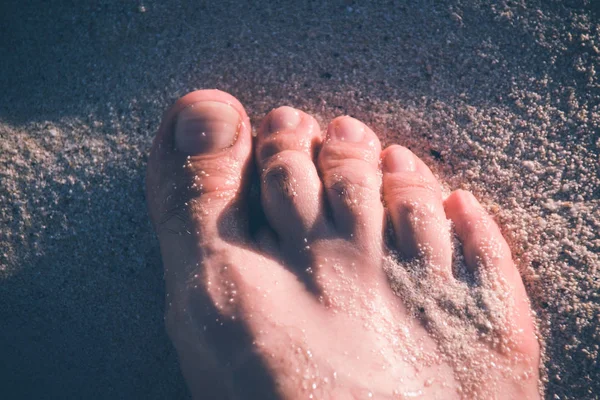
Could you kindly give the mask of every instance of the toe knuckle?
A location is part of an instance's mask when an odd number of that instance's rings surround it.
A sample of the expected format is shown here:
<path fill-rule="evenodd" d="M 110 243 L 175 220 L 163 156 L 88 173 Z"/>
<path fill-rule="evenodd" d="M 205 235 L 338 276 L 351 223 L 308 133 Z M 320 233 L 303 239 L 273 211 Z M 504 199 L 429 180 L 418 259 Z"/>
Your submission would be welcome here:
<path fill-rule="evenodd" d="M 279 138 L 277 138 L 281 140 L 264 140 L 261 144 L 258 153 L 260 160 L 268 160 L 274 156 L 282 151 L 284 147 L 282 144 L 282 140 Z"/>
<path fill-rule="evenodd" d="M 403 216 L 403 220 L 410 226 L 413 231 L 422 230 L 429 230 L 433 224 L 436 228 L 436 232 L 441 232 L 441 229 L 446 226 L 446 217 L 440 209 L 431 203 L 423 202 L 409 201 L 401 203 L 397 207 L 398 214 Z"/>
<path fill-rule="evenodd" d="M 278 164 L 273 166 L 272 166 L 266 170 L 263 176 L 263 184 L 265 188 L 265 192 L 270 196 L 275 195 L 282 198 L 287 198 L 294 197 L 296 193 L 295 186 L 295 180 L 289 166 L 285 164 Z"/>
<path fill-rule="evenodd" d="M 307 154 L 312 158 L 314 149 L 313 143 L 310 139 L 303 138 L 293 132 L 279 132 L 281 133 L 271 135 L 267 138 L 263 138 L 260 142 L 257 153 L 262 163 L 268 163 L 279 157 L 289 157 L 296 158 L 301 157 L 304 161 Z"/>
<path fill-rule="evenodd" d="M 417 176 L 401 176 L 387 177 L 383 186 L 384 195 L 388 201 L 393 201 L 396 199 L 405 199 L 424 202 L 435 200 L 441 200 L 441 190 L 437 182 L 432 182 L 423 178 L 423 177 L 419 175 Z"/>
<path fill-rule="evenodd" d="M 381 186 L 381 180 L 380 176 L 374 167 L 365 163 L 356 163 L 354 164 L 345 164 L 338 167 L 329 169 L 325 174 L 325 180 L 329 182 L 329 185 L 340 184 L 359 190 L 374 191 L 379 191 Z"/>
<path fill-rule="evenodd" d="M 424 186 L 400 186 L 391 191 L 388 186 L 384 192 L 384 199 L 387 207 L 393 215 L 400 217 L 408 224 L 418 224 L 433 221 L 443 222 L 447 219 L 444 212 L 440 193 L 432 188 Z"/>
<path fill-rule="evenodd" d="M 345 204 L 350 205 L 354 204 L 356 201 L 356 189 L 347 178 L 341 176 L 332 179 L 326 184 L 328 191 L 344 201 Z"/>
<path fill-rule="evenodd" d="M 340 173 L 335 172 L 327 175 L 325 179 L 325 185 L 330 193 L 340 198 L 346 205 L 350 207 L 359 203 L 363 198 L 375 196 L 379 199 L 379 191 L 380 183 L 376 174 L 366 169 L 355 169 L 357 170 L 347 171 Z"/>
<path fill-rule="evenodd" d="M 321 151 L 320 160 L 325 169 L 335 168 L 338 164 L 342 163 L 346 165 L 357 165 L 364 164 L 373 165 L 378 162 L 379 157 L 379 153 L 373 150 L 373 148 L 366 146 L 348 146 L 347 143 L 337 146 L 324 146 Z"/>

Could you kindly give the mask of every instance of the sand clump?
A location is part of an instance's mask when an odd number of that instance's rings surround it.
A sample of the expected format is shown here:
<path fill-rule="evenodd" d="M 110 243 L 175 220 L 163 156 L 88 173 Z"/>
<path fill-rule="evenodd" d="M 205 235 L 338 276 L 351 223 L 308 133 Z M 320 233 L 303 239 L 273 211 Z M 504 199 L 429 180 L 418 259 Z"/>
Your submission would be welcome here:
<path fill-rule="evenodd" d="M 188 396 L 162 322 L 164 289 L 158 247 L 146 215 L 143 180 L 148 150 L 164 110 L 178 97 L 196 88 L 218 87 L 240 98 L 255 125 L 272 108 L 289 104 L 316 116 L 323 127 L 333 117 L 347 113 L 366 122 L 388 144 L 401 142 L 429 164 L 447 189 L 470 189 L 498 221 L 511 246 L 546 340 L 547 399 L 595 399 L 600 391 L 600 237 L 600 100 L 598 70 L 600 63 L 600 11 L 595 1 L 504 1 L 390 2 L 366 5 L 348 1 L 241 6 L 235 2 L 170 4 L 148 1 L 133 6 L 116 0 L 47 6 L 10 0 L 2 4 L 0 54 L 0 213 L 0 319 L 5 322 L 0 337 L 0 350 L 5 361 L 0 369 L 11 398 L 71 397 L 100 398 L 184 398 Z"/>
<path fill-rule="evenodd" d="M 516 313 L 508 282 L 491 266 L 489 261 L 482 260 L 476 272 L 467 272 L 458 242 L 454 249 L 455 256 L 453 266 L 457 280 L 450 279 L 430 262 L 402 262 L 394 253 L 384 258 L 383 265 L 394 291 L 407 307 L 415 318 L 423 324 L 436 343 L 440 355 L 439 361 L 450 364 L 458 384 L 455 389 L 462 399 L 484 399 L 497 398 L 505 379 L 513 384 L 518 385 L 536 375 L 536 371 L 516 367 L 522 362 L 529 362 L 529 356 L 519 350 L 519 329 L 513 321 Z M 541 380 L 539 386 L 542 393 L 544 385 Z"/>

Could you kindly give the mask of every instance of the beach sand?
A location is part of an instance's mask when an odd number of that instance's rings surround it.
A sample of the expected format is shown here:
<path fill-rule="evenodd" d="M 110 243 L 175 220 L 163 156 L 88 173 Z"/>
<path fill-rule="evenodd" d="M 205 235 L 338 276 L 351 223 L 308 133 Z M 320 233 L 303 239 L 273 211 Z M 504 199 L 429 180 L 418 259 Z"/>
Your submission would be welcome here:
<path fill-rule="evenodd" d="M 593 0 L 483 1 L 477 0 L 356 2 L 352 1 L 308 2 L 283 1 L 269 6 L 255 2 L 65 1 L 53 2 L 4 0 L 0 6 L 0 368 L 0 396 L 4 399 L 172 399 L 188 397 L 173 348 L 164 331 L 162 269 L 158 245 L 147 218 L 143 188 L 147 154 L 162 113 L 177 97 L 198 88 L 218 88 L 234 94 L 244 104 L 255 125 L 274 107 L 287 104 L 313 114 L 324 127 L 333 116 L 348 114 L 365 121 L 386 144 L 399 143 L 409 147 L 429 164 L 447 189 L 471 189 L 497 219 L 510 242 L 547 340 L 547 399 L 592 399 L 600 396 L 600 176 L 600 3 Z"/>

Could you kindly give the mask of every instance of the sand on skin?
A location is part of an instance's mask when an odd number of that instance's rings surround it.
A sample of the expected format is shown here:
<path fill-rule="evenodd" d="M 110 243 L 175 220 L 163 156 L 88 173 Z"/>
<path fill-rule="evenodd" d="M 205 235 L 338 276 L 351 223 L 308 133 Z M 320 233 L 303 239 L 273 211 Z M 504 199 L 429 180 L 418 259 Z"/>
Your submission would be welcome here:
<path fill-rule="evenodd" d="M 335 115 L 350 114 L 367 122 L 386 144 L 396 142 L 410 147 L 431 166 L 447 189 L 465 188 L 473 191 L 498 220 L 513 249 L 548 341 L 547 398 L 593 399 L 600 391 L 599 345 L 600 341 L 599 202 L 600 97 L 597 71 L 600 59 L 600 11 L 593 1 L 507 1 L 387 2 L 366 6 L 351 1 L 305 4 L 286 2 L 271 6 L 220 2 L 217 6 L 194 2 L 167 5 L 157 1 L 132 4 L 111 0 L 97 4 L 53 5 L 7 1 L 0 6 L 0 218 L 0 336 L 2 389 L 11 398 L 185 398 L 187 393 L 162 324 L 163 296 L 161 264 L 157 244 L 146 217 L 143 181 L 147 151 L 164 109 L 180 96 L 196 88 L 216 87 L 231 92 L 243 102 L 255 124 L 272 108 L 286 103 L 313 114 L 324 125 Z"/>

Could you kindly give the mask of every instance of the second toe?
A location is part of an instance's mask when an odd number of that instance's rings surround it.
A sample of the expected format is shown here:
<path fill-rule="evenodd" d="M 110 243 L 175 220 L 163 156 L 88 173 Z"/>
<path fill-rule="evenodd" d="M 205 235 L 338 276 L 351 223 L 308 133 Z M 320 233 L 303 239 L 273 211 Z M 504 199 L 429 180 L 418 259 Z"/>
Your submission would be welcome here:
<path fill-rule="evenodd" d="M 289 244 L 300 243 L 322 222 L 321 183 L 313 161 L 315 152 L 321 141 L 320 128 L 315 119 L 309 115 L 293 108 L 284 106 L 271 111 L 264 119 L 258 133 L 256 156 L 261 182 L 261 200 L 266 217 L 279 239 Z"/>

